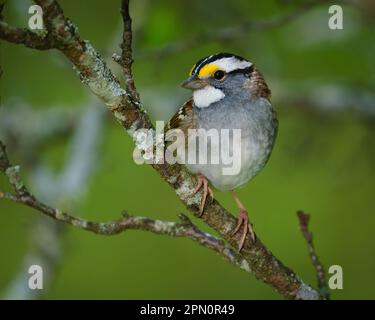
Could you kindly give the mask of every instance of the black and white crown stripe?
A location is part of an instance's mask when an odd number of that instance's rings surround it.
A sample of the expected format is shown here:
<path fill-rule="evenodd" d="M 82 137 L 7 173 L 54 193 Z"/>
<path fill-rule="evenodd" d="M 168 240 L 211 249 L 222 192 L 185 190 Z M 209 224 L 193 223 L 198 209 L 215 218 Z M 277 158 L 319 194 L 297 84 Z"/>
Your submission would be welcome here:
<path fill-rule="evenodd" d="M 224 71 L 228 73 L 241 71 L 248 72 L 252 71 L 248 68 L 252 68 L 253 64 L 242 57 L 233 54 L 227 53 L 220 53 L 218 54 L 211 55 L 202 59 L 197 62 L 191 73 L 192 74 L 199 74 L 199 71 L 206 65 L 214 62 Z"/>

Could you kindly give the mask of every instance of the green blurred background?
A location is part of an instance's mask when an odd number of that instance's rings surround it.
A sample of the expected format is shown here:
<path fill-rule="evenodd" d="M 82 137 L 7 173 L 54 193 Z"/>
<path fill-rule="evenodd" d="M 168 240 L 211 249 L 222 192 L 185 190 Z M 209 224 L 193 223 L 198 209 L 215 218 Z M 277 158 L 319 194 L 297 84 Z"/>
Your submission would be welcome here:
<path fill-rule="evenodd" d="M 205 39 L 193 42 L 182 51 L 157 51 L 169 44 L 215 33 L 221 29 L 240 25 L 247 21 L 269 20 L 293 12 L 302 5 L 297 1 L 137 0 L 131 3 L 134 31 L 134 75 L 142 101 L 154 120 L 167 120 L 190 94 L 178 86 L 195 62 L 208 54 L 225 51 L 245 56 L 257 65 L 264 75 L 273 93 L 273 102 L 279 114 L 280 129 L 274 152 L 266 168 L 250 183 L 238 192 L 248 209 L 257 233 L 276 256 L 298 273 L 308 283 L 316 285 L 315 273 L 309 260 L 306 246 L 299 231 L 295 211 L 301 208 L 312 215 L 311 227 L 318 254 L 325 266 L 338 265 L 343 267 L 344 289 L 331 292 L 334 299 L 375 299 L 375 242 L 374 238 L 375 152 L 375 3 L 371 1 L 346 1 L 344 6 L 344 29 L 333 31 L 328 28 L 328 4 L 317 5 L 281 26 L 232 35 L 222 41 Z M 1 64 L 4 72 L 1 81 L 0 136 L 7 144 L 12 162 L 21 165 L 23 176 L 34 193 L 54 205 L 91 220 L 104 221 L 117 218 L 124 209 L 133 214 L 168 220 L 177 220 L 177 213 L 187 212 L 172 190 L 150 167 L 135 165 L 132 159 L 133 143 L 124 131 L 81 83 L 70 65 L 58 51 L 41 52 L 1 42 Z M 112 237 L 99 236 L 71 227 L 56 226 L 37 212 L 20 205 L 0 200 L 0 296 L 24 298 L 205 299 L 279 299 L 280 295 L 254 277 L 234 267 L 213 252 L 187 239 L 166 237 L 140 231 L 131 231 Z M 121 69 L 110 59 L 112 52 L 118 52 L 122 26 L 119 13 L 119 1 L 81 1 L 65 0 L 60 2 L 66 14 L 78 27 L 82 37 L 91 41 L 121 79 Z M 89 155 L 82 155 L 90 160 L 91 168 L 87 169 L 78 158 L 75 170 L 86 170 L 87 175 L 72 193 L 64 182 L 64 171 L 77 143 L 74 139 L 91 108 L 97 110 L 92 124 L 96 129 Z M 27 27 L 29 0 L 6 1 L 5 20 L 13 25 Z M 42 263 L 47 274 L 41 296 L 25 289 L 28 265 Z M 217 199 L 235 214 L 236 206 L 228 194 L 216 192 Z M 10 190 L 7 181 L 0 176 L 0 190 Z M 203 230 L 212 231 L 192 217 Z"/>

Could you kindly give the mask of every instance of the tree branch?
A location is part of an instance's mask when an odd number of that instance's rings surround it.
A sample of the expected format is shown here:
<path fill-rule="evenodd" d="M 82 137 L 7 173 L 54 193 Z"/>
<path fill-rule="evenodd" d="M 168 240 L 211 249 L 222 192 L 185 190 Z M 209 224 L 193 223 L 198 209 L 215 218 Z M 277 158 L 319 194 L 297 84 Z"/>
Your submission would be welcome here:
<path fill-rule="evenodd" d="M 127 86 L 127 90 L 131 93 L 132 97 L 135 101 L 139 102 L 139 95 L 136 89 L 132 74 L 132 65 L 133 61 L 132 52 L 132 22 L 129 11 L 129 0 L 122 0 L 121 11 L 123 23 L 124 25 L 122 42 L 120 46 L 122 51 L 121 54 L 121 59 L 119 62 L 122 67 Z"/>
<path fill-rule="evenodd" d="M 10 26 L 4 21 L 0 20 L 0 38 L 9 42 L 17 44 L 22 44 L 30 48 L 41 50 L 46 50 L 54 48 L 55 46 L 53 39 L 48 36 L 43 36 L 26 29 L 21 28 L 17 28 Z"/>
<path fill-rule="evenodd" d="M 95 222 L 74 216 L 59 209 L 54 208 L 40 201 L 29 192 L 22 181 L 18 166 L 12 166 L 9 161 L 4 144 L 0 140 L 0 153 L 1 165 L 0 170 L 7 175 L 8 179 L 16 194 L 0 191 L 0 198 L 4 198 L 27 206 L 35 209 L 47 216 L 57 221 L 88 231 L 101 235 L 115 235 L 131 229 L 142 230 L 160 234 L 178 237 L 185 237 L 191 239 L 208 248 L 217 252 L 227 260 L 236 266 L 244 269 L 249 272 L 244 266 L 246 262 L 243 257 L 222 240 L 200 230 L 192 223 L 188 217 L 182 214 L 179 215 L 180 223 L 166 221 L 156 220 L 147 217 L 135 216 L 130 216 L 125 211 L 120 219 L 107 222 Z M 20 186 L 22 186 L 22 192 L 20 192 Z"/>
<path fill-rule="evenodd" d="M 84 84 L 107 105 L 114 116 L 132 137 L 136 129 L 153 129 L 151 121 L 139 102 L 134 100 L 131 94 L 122 88 L 116 78 L 95 49 L 88 42 L 81 39 L 75 26 L 66 18 L 57 2 L 53 0 L 35 0 L 43 9 L 49 36 L 53 37 L 57 48 L 72 62 Z M 293 299 L 319 299 L 319 293 L 306 284 L 290 269 L 279 260 L 264 246 L 258 236 L 254 243 L 248 237 L 239 255 L 244 259 L 241 264 L 242 268 L 253 272 L 257 278 L 267 283 L 286 298 Z M 201 218 L 199 212 L 199 206 L 202 193 L 191 196 L 196 184 L 195 177 L 184 167 L 180 165 L 171 165 L 164 163 L 151 165 L 173 189 L 181 200 L 190 211 L 215 230 L 235 248 L 240 240 L 240 234 L 232 236 L 231 231 L 236 226 L 237 219 L 215 200 L 207 204 Z M 80 227 L 89 227 L 98 230 L 103 227 L 101 224 L 86 224 L 77 218 L 58 212 L 58 216 Z M 44 210 L 54 217 L 57 213 L 41 204 L 39 208 Z M 108 225 L 104 224 L 105 228 L 117 228 L 112 224 Z M 30 205 L 36 202 L 32 199 L 26 199 Z"/>
<path fill-rule="evenodd" d="M 313 242 L 313 238 L 312 234 L 309 230 L 308 227 L 310 219 L 310 215 L 301 211 L 297 211 L 297 215 L 299 222 L 301 232 L 306 241 L 308 248 L 309 254 L 313 265 L 316 271 L 318 283 L 318 287 L 322 298 L 328 300 L 329 298 L 329 291 L 326 280 L 324 268 L 319 259 L 316 252 Z"/>

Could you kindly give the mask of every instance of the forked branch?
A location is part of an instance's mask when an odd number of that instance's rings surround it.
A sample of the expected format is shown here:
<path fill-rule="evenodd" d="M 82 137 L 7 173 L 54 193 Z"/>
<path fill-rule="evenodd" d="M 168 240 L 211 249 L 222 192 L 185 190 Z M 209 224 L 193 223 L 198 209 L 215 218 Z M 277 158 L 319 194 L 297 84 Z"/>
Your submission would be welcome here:
<path fill-rule="evenodd" d="M 310 257 L 313 265 L 316 271 L 317 277 L 318 287 L 322 298 L 328 300 L 330 296 L 328 286 L 327 286 L 325 270 L 319 259 L 314 246 L 312 233 L 310 232 L 308 227 L 310 219 L 310 215 L 301 211 L 297 211 L 297 215 L 299 222 L 301 232 L 307 244 Z"/>

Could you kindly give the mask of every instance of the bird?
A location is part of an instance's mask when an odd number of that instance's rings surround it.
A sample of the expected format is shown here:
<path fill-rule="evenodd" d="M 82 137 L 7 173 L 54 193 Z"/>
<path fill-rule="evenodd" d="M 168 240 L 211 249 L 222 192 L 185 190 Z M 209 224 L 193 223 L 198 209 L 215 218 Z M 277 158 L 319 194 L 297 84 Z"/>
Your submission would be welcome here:
<path fill-rule="evenodd" d="M 229 53 L 216 53 L 200 59 L 192 68 L 187 79 L 180 86 L 192 91 L 192 97 L 183 104 L 165 126 L 165 132 L 180 130 L 187 138 L 184 147 L 187 151 L 189 139 L 189 132 L 193 129 L 240 130 L 240 141 L 234 139 L 227 151 L 233 153 L 236 144 L 240 144 L 240 152 L 235 155 L 240 162 L 239 170 L 234 174 L 226 175 L 222 172 L 225 166 L 222 160 L 217 163 L 190 163 L 184 159 L 188 170 L 197 176 L 197 184 L 191 195 L 194 195 L 202 189 L 202 195 L 199 210 L 200 216 L 204 215 L 204 210 L 208 196 L 213 200 L 213 192 L 211 187 L 220 191 L 230 191 L 239 209 L 237 223 L 231 233 L 232 237 L 242 230 L 238 247 L 240 252 L 248 234 L 255 242 L 255 233 L 249 219 L 248 212 L 236 193 L 236 189 L 242 187 L 257 175 L 266 164 L 271 154 L 277 134 L 278 128 L 277 114 L 271 103 L 271 92 L 263 76 L 252 62 L 240 56 Z M 216 142 L 211 140 L 207 147 L 212 150 Z M 166 140 L 172 136 L 167 133 Z"/>

